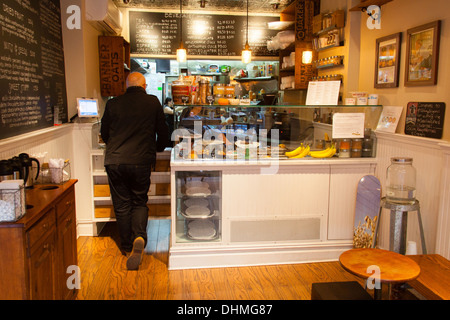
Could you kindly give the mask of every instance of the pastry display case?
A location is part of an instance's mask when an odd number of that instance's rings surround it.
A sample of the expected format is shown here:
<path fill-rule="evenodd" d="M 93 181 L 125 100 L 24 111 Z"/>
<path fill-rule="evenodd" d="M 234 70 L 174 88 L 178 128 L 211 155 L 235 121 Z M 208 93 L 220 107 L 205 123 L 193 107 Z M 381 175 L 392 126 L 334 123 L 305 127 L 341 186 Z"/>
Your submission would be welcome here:
<path fill-rule="evenodd" d="M 172 139 L 175 143 L 175 159 L 228 159 L 276 159 L 280 160 L 349 157 L 366 157 L 373 158 L 376 154 L 376 140 L 373 132 L 376 128 L 383 107 L 379 105 L 337 105 L 333 106 L 275 105 L 176 105 L 175 110 L 175 130 L 172 134 Z M 333 121 L 334 115 L 343 113 L 362 115 L 363 128 L 359 134 L 345 139 L 333 137 Z M 325 152 L 334 148 L 333 152 Z M 298 154 L 301 149 L 303 156 Z"/>
<path fill-rule="evenodd" d="M 176 202 L 176 217 L 175 238 L 177 243 L 184 243 L 206 241 L 220 241 L 221 237 L 221 171 L 179 171 L 175 174 Z"/>

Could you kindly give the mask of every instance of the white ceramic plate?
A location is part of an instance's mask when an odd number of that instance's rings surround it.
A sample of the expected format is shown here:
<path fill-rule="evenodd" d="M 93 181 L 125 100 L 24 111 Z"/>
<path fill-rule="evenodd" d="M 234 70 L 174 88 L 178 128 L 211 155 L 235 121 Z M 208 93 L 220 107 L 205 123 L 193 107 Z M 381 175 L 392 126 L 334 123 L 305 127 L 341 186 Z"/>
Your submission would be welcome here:
<path fill-rule="evenodd" d="M 192 196 L 206 196 L 211 194 L 211 190 L 209 188 L 203 187 L 189 187 L 191 188 L 187 188 L 186 193 L 187 195 Z"/>
<path fill-rule="evenodd" d="M 208 200 L 204 199 L 191 198 L 186 200 L 185 199 L 184 204 L 188 207 L 197 206 L 208 207 Z"/>
<path fill-rule="evenodd" d="M 191 217 L 206 217 L 210 215 L 211 213 L 211 212 L 208 207 L 195 205 L 195 206 L 188 207 L 185 211 L 186 216 Z"/>

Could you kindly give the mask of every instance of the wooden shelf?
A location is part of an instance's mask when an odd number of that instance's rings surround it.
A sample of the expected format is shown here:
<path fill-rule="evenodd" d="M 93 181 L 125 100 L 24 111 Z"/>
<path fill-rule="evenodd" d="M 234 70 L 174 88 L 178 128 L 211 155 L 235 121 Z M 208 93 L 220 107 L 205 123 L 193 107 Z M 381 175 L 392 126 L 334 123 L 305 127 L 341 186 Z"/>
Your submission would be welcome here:
<path fill-rule="evenodd" d="M 351 11 L 361 11 L 371 5 L 376 5 L 380 7 L 385 4 L 390 2 L 394 0 L 365 0 L 367 1 L 363 1 L 358 5 L 348 10 Z"/>
<path fill-rule="evenodd" d="M 328 49 L 340 47 L 344 46 L 344 43 L 342 42 L 338 43 L 340 44 L 335 44 L 324 47 L 317 49 L 316 48 L 316 52 L 320 52 Z"/>
<path fill-rule="evenodd" d="M 240 82 L 260 81 L 267 81 L 274 80 L 277 78 L 274 76 L 267 76 L 265 77 L 252 77 L 238 78 L 234 78 L 235 81 Z"/>

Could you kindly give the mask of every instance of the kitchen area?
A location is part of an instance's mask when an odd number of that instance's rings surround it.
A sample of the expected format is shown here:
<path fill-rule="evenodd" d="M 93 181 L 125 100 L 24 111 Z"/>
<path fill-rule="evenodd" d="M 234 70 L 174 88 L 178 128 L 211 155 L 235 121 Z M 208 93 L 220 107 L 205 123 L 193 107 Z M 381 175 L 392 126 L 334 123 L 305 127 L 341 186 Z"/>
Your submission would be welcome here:
<path fill-rule="evenodd" d="M 413 159 L 414 174 L 413 191 L 399 196 L 413 203 L 420 200 L 421 220 L 410 214 L 402 242 L 417 245 L 415 254 L 437 254 L 450 259 L 450 195 L 450 124 L 445 111 L 450 65 L 445 59 L 436 60 L 433 72 L 419 74 L 432 80 L 424 83 L 412 71 L 404 80 L 405 64 L 409 56 L 410 29 L 425 24 L 440 36 L 435 54 L 444 57 L 450 46 L 445 36 L 448 19 L 437 6 L 419 19 L 418 13 L 425 3 L 419 0 L 362 1 L 356 0 L 199 1 L 41 0 L 36 4 L 19 3 L 4 8 L 2 21 L 25 22 L 22 32 L 27 33 L 28 44 L 10 27 L 0 24 L 8 35 L 0 52 L 1 78 L 0 181 L 2 208 L 0 212 L 0 242 L 16 236 L 22 244 L 9 250 L 0 249 L 0 267 L 11 270 L 7 261 L 13 249 L 20 254 L 13 261 L 27 265 L 8 280 L 1 277 L 0 284 L 21 288 L 5 298 L 36 299 L 51 296 L 55 299 L 72 299 L 77 293 L 65 287 L 64 268 L 77 263 L 76 242 L 81 237 L 97 237 L 116 221 L 103 162 L 105 147 L 98 134 L 106 101 L 124 93 L 127 74 L 140 71 L 147 80 L 147 93 L 155 96 L 173 115 L 172 145 L 157 155 L 158 163 L 149 192 L 150 220 L 169 221 L 167 271 L 339 261 L 339 256 L 355 247 L 357 185 L 368 175 L 380 180 L 379 198 L 390 197 L 388 171 L 392 158 Z M 378 226 L 377 248 L 390 249 L 392 225 L 385 213 Z M 80 98 L 96 103 L 95 114 L 84 116 L 79 110 Z M 381 11 L 381 28 L 373 27 L 367 7 Z M 48 267 L 55 273 L 50 291 L 32 291 L 48 282 Z M 57 26 L 49 31 L 43 26 L 50 20 Z M 244 50 L 251 49 L 251 59 L 244 61 Z M 185 60 L 176 55 L 179 49 L 186 49 Z M 49 37 L 39 42 L 32 31 Z M 425 120 L 420 128 L 413 126 L 422 116 Z M 32 268 L 34 261 L 43 262 L 42 268 Z M 4 194 L 14 190 L 12 202 Z M 448 4 L 438 0 L 440 6 L 448 8 Z M 418 18 L 414 24 L 407 16 Z M 52 53 L 57 67 L 51 65 Z"/>

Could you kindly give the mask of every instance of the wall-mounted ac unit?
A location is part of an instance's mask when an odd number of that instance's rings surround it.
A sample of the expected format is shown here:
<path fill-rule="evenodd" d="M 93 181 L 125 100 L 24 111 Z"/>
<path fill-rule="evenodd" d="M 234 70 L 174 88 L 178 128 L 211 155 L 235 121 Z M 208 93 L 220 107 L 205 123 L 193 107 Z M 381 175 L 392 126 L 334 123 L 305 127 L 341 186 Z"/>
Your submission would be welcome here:
<path fill-rule="evenodd" d="M 107 35 L 120 35 L 122 31 L 122 13 L 117 7 L 112 0 L 86 0 L 85 3 L 86 20 L 92 24 L 96 29 L 102 32 Z"/>

